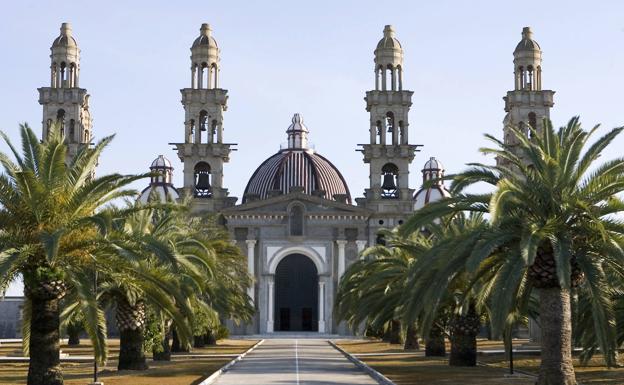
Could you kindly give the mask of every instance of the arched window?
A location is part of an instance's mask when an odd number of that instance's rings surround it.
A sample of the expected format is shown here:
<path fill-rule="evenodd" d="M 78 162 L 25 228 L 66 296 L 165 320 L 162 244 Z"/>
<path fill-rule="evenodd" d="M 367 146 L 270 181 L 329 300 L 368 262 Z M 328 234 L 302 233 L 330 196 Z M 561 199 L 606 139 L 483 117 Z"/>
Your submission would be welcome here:
<path fill-rule="evenodd" d="M 203 110 L 201 112 L 200 110 L 199 121 L 199 130 L 200 130 L 198 138 L 198 142 L 201 143 L 207 143 L 208 141 L 208 115 L 207 111 Z"/>
<path fill-rule="evenodd" d="M 378 120 L 376 123 L 376 127 L 378 142 L 380 145 L 382 142 L 382 137 L 384 134 L 382 125 L 381 121 Z"/>
<path fill-rule="evenodd" d="M 289 219 L 289 232 L 290 236 L 302 236 L 304 233 L 304 210 L 302 206 L 297 204 L 292 206 L 290 210 Z"/>
<path fill-rule="evenodd" d="M 59 86 L 64 87 L 68 86 L 67 85 L 66 83 L 67 79 L 67 72 L 66 63 L 64 62 L 62 62 L 60 66 L 61 67 L 60 69 L 61 85 Z"/>
<path fill-rule="evenodd" d="M 212 196 L 211 177 L 211 169 L 209 164 L 205 162 L 199 162 L 194 169 L 194 185 L 195 189 L 194 193 L 195 197 L 207 198 Z"/>
<path fill-rule="evenodd" d="M 210 72 L 207 63 L 203 62 L 200 67 L 199 78 L 199 84 L 198 88 L 210 88 L 209 85 Z"/>
<path fill-rule="evenodd" d="M 65 123 L 65 111 L 64 109 L 60 109 L 57 111 L 56 122 L 58 126 L 58 130 L 59 130 L 61 135 L 64 135 Z"/>
<path fill-rule="evenodd" d="M 530 90 L 534 90 L 534 82 L 533 75 L 534 77 L 533 68 L 530 64 L 527 68 L 527 89 Z"/>
<path fill-rule="evenodd" d="M 396 132 L 395 131 L 395 120 L 393 112 L 390 111 L 386 113 L 385 121 L 386 119 L 386 144 L 398 144 L 395 139 L 398 133 Z"/>
<path fill-rule="evenodd" d="M 214 62 L 211 66 L 211 70 L 212 82 L 212 88 L 218 88 L 218 68 L 216 64 Z"/>
<path fill-rule="evenodd" d="M 381 198 L 391 199 L 398 198 L 398 167 L 392 163 L 388 163 L 382 167 L 381 174 Z"/>
<path fill-rule="evenodd" d="M 73 142 L 75 138 L 75 121 L 76 120 L 72 119 L 70 121 L 69 131 L 69 135 L 68 139 Z"/>
<path fill-rule="evenodd" d="M 189 122 L 189 129 L 187 142 L 189 143 L 193 143 L 195 140 L 194 135 L 195 137 L 195 121 L 194 119 L 190 119 Z"/>
<path fill-rule="evenodd" d="M 399 121 L 398 125 L 399 129 L 400 139 L 400 144 L 408 144 L 408 139 L 406 130 L 404 126 L 404 122 L 403 121 Z"/>
<path fill-rule="evenodd" d="M 528 137 L 531 139 L 533 135 L 533 131 L 536 132 L 537 132 L 537 118 L 535 112 L 531 112 L 528 114 L 529 124 L 530 128 L 528 128 Z"/>

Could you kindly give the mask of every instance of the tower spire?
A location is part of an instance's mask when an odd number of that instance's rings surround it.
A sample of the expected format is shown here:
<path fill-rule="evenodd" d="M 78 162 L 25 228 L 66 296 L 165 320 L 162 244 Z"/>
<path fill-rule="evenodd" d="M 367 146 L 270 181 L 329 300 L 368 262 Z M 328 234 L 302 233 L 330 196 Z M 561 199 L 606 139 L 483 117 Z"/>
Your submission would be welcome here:
<path fill-rule="evenodd" d="M 191 47 L 191 80 L 190 87 L 181 90 L 185 116 L 184 143 L 173 143 L 176 147 L 180 159 L 184 165 L 184 189 L 186 194 L 194 197 L 193 206 L 196 211 L 217 211 L 236 202 L 236 198 L 228 196 L 228 190 L 223 187 L 223 165 L 228 162 L 232 144 L 223 143 L 223 116 L 227 108 L 227 90 L 219 88 L 220 52 L 217 42 L 213 36 L 209 24 L 203 23 L 200 28 L 199 35 L 194 41 Z"/>
<path fill-rule="evenodd" d="M 530 27 L 523 27 L 520 40 L 513 52 L 514 76 L 514 89 L 504 97 L 506 114 L 503 122 L 504 142 L 512 147 L 520 144 L 513 130 L 513 127 L 530 136 L 529 126 L 539 133 L 542 129 L 542 120 L 550 118 L 550 110 L 554 104 L 553 100 L 554 90 L 542 90 L 542 51 L 540 46 L 533 37 L 533 33 Z M 506 164 L 504 159 L 498 157 L 497 162 L 501 164 Z"/>
<path fill-rule="evenodd" d="M 92 120 L 89 108 L 89 100 L 90 96 L 85 89 L 79 87 L 80 63 L 80 50 L 69 23 L 65 22 L 61 25 L 59 35 L 54 40 L 51 46 L 50 86 L 39 88 L 39 102 L 43 107 L 43 120 L 42 139 L 46 139 L 52 126 L 57 125 L 65 137 L 68 146 L 68 161 L 75 157 L 81 148 L 89 146 L 92 138 Z"/>
<path fill-rule="evenodd" d="M 365 163 L 369 164 L 369 176 L 370 186 L 364 191 L 364 198 L 356 198 L 357 204 L 370 209 L 375 213 L 371 219 L 371 241 L 373 245 L 377 228 L 397 225 L 414 210 L 412 199 L 414 190 L 409 188 L 409 167 L 415 156 L 418 146 L 409 144 L 409 114 L 413 92 L 403 88 L 403 49 L 392 26 L 386 25 L 383 31 L 383 36 L 379 41 L 374 51 L 375 89 L 366 92 L 366 109 L 370 115 L 370 124 L 369 129 L 370 139 L 368 144 L 361 145 Z"/>

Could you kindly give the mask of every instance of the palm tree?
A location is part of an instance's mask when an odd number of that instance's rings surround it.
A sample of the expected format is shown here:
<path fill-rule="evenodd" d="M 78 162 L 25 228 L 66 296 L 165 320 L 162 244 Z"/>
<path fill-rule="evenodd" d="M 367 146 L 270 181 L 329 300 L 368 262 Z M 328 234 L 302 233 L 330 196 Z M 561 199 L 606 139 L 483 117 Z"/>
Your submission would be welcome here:
<path fill-rule="evenodd" d="M 383 230 L 379 233 L 386 239 L 386 245 L 378 245 L 367 248 L 362 254 L 362 258 L 350 266 L 341 279 L 336 301 L 336 314 L 338 319 L 345 320 L 351 328 L 355 329 L 365 322 L 374 329 L 385 328 L 387 338 L 390 343 L 400 343 L 401 323 L 404 327 L 406 338 L 404 347 L 408 349 L 418 347 L 416 320 L 402 322 L 405 316 L 404 311 L 404 305 L 407 301 L 406 292 L 406 285 L 410 269 L 420 255 L 428 249 L 429 241 L 427 237 L 419 233 L 406 237 L 400 237 L 396 230 Z"/>
<path fill-rule="evenodd" d="M 181 220 L 184 207 L 170 204 L 154 208 L 131 205 L 130 210 L 135 212 L 124 219 L 113 223 L 109 237 L 114 244 L 127 251 L 121 255 L 120 265 L 132 269 L 136 277 L 128 279 L 118 275 L 116 271 L 105 277 L 105 283 L 102 288 L 105 297 L 114 302 L 116 306 L 116 319 L 120 334 L 120 352 L 118 370 L 147 370 L 144 348 L 144 336 L 146 321 L 146 306 L 156 310 L 165 319 L 172 319 L 176 324 L 178 333 L 184 344 L 189 344 L 193 334 L 192 329 L 195 307 L 208 307 L 200 299 L 215 271 L 215 257 L 213 251 L 206 243 L 190 234 L 188 223 Z"/>
<path fill-rule="evenodd" d="M 25 287 L 24 330 L 25 349 L 30 355 L 28 385 L 63 384 L 63 379 L 59 363 L 59 301 L 69 292 L 75 293 L 85 320 L 84 324 L 93 344 L 97 359 L 101 361 L 106 357 L 106 331 L 103 311 L 98 307 L 92 289 L 91 268 L 95 260 L 101 266 L 114 266 L 110 256 L 99 253 L 109 242 L 100 235 L 92 220 L 96 212 L 116 199 L 137 193 L 124 187 L 143 176 L 127 176 L 115 174 L 94 178 L 93 171 L 102 152 L 113 138 L 106 137 L 92 148 L 83 148 L 70 163 L 66 164 L 67 149 L 63 137 L 57 129 L 52 129 L 48 138 L 41 142 L 26 124 L 20 127 L 22 143 L 22 154 L 17 150 L 5 134 L 1 134 L 13 154 L 15 161 L 11 160 L 9 155 L 0 152 L 0 158 L 4 171 L 0 176 L 0 288 L 19 275 L 23 277 Z"/>
<path fill-rule="evenodd" d="M 426 206 L 407 222 L 404 231 L 415 231 L 435 218 L 463 211 L 489 213 L 491 230 L 482 234 L 470 256 L 459 269 L 465 269 L 480 278 L 487 277 L 485 289 L 492 304 L 492 326 L 502 329 L 512 314 L 537 290 L 539 298 L 539 311 L 542 330 L 541 364 L 537 385 L 570 385 L 576 383 L 572 359 L 571 305 L 570 294 L 580 286 L 592 293 L 591 309 L 600 347 L 609 365 L 614 363 L 616 345 L 613 300 L 608 294 L 609 277 L 613 275 L 621 282 L 624 265 L 623 239 L 624 225 L 612 216 L 624 211 L 624 202 L 617 196 L 624 191 L 624 159 L 618 158 L 599 165 L 594 164 L 603 151 L 624 128 L 614 128 L 590 146 L 587 142 L 599 127 L 584 131 L 576 117 L 556 132 L 546 119 L 540 133 L 530 128 L 530 136 L 518 130 L 513 130 L 520 144 L 513 147 L 487 135 L 497 148 L 482 148 L 483 153 L 496 155 L 502 161 L 496 166 L 472 164 L 470 169 L 449 178 L 455 179 L 451 188 L 454 197 Z M 466 188 L 480 182 L 494 187 L 492 194 L 472 194 L 464 192 Z"/>
<path fill-rule="evenodd" d="M 471 282 L 471 277 L 464 267 L 466 259 L 479 239 L 480 232 L 487 231 L 488 225 L 481 215 L 473 215 L 469 217 L 460 214 L 450 218 L 440 218 L 426 227 L 431 239 L 431 246 L 412 266 L 406 286 L 406 313 L 409 320 L 419 318 L 424 331 L 429 333 L 438 322 L 440 312 L 449 314 L 448 330 L 451 349 L 449 364 L 455 366 L 476 366 L 476 337 L 480 329 L 480 312 L 484 311 L 484 306 L 477 307 L 478 297 L 475 284 Z"/>

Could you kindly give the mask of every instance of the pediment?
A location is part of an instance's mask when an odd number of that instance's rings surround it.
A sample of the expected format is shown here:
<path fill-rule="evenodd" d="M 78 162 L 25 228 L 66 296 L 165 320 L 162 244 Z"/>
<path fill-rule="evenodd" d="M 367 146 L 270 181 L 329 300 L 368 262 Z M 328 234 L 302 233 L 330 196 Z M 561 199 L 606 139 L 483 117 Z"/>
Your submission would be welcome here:
<path fill-rule="evenodd" d="M 310 215 L 337 216 L 345 216 L 367 217 L 371 215 L 372 211 L 368 209 L 323 198 L 297 192 L 265 199 L 249 202 L 224 209 L 222 213 L 225 217 L 241 215 L 276 215 L 285 214 L 293 203 L 297 202 L 305 206 L 306 213 Z"/>

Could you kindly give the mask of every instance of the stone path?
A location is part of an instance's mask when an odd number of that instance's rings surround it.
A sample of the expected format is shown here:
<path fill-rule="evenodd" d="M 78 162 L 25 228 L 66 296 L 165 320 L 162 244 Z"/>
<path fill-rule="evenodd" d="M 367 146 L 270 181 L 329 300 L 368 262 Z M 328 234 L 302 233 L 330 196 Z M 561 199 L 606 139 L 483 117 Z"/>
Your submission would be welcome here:
<path fill-rule="evenodd" d="M 339 352 L 329 345 L 326 340 L 312 339 L 274 339 L 266 341 L 220 377 L 214 384 L 223 385 L 233 385 L 237 384 L 252 385 L 346 385 L 374 385 L 379 384 L 352 363 Z"/>

